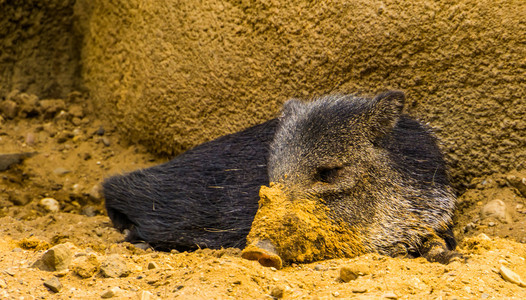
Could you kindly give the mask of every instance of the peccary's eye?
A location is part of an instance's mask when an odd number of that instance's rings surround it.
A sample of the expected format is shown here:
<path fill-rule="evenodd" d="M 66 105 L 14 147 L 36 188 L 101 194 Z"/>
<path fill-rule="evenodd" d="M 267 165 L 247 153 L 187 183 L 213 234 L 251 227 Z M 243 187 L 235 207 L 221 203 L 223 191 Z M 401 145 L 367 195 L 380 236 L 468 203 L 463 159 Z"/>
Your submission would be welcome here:
<path fill-rule="evenodd" d="M 321 182 L 328 183 L 334 183 L 338 177 L 340 172 L 342 169 L 342 167 L 335 167 L 333 168 L 322 168 L 318 169 L 318 171 L 315 177 L 316 180 Z"/>

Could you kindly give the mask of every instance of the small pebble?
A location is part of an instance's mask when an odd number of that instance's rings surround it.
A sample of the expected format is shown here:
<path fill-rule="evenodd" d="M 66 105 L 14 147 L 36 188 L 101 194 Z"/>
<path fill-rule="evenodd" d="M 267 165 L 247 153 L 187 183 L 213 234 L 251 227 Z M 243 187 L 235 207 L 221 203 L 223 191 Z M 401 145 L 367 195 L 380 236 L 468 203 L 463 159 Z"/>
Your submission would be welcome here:
<path fill-rule="evenodd" d="M 101 198 L 101 194 L 102 188 L 100 184 L 96 184 L 89 190 L 88 195 L 91 197 L 95 199 L 99 199 Z"/>
<path fill-rule="evenodd" d="M 96 133 L 94 134 L 101 136 L 105 134 L 105 130 L 102 126 L 94 132 Z"/>
<path fill-rule="evenodd" d="M 0 103 L 0 109 L 6 117 L 11 119 L 15 118 L 18 112 L 18 105 L 16 102 L 9 100 L 5 100 L 1 102 Z"/>
<path fill-rule="evenodd" d="M 113 287 L 113 288 L 106 290 L 101 296 L 101 298 L 108 299 L 106 298 L 111 298 L 117 295 L 121 290 L 119 287 Z"/>
<path fill-rule="evenodd" d="M 357 288 L 353 288 L 352 291 L 354 293 L 363 293 L 367 292 L 367 289 L 366 288 L 358 287 Z"/>
<path fill-rule="evenodd" d="M 60 206 L 58 201 L 52 198 L 42 198 L 39 203 L 42 207 L 49 212 L 57 212 L 60 210 Z"/>
<path fill-rule="evenodd" d="M 340 269 L 340 279 L 344 282 L 349 282 L 358 278 L 358 274 L 352 269 L 349 267 L 348 267 L 345 266 Z"/>
<path fill-rule="evenodd" d="M 148 291 L 139 291 L 137 294 L 139 300 L 148 300 L 153 299 L 153 294 Z"/>
<path fill-rule="evenodd" d="M 273 288 L 270 294 L 272 297 L 280 299 L 281 297 L 282 299 L 284 295 L 284 291 L 283 288 L 277 286 Z"/>
<path fill-rule="evenodd" d="M 68 170 L 62 167 L 59 167 L 53 170 L 54 175 L 55 174 L 61 176 L 67 174 L 71 172 L 71 170 Z"/>
<path fill-rule="evenodd" d="M 101 272 L 104 277 L 116 278 L 120 277 L 124 277 L 128 276 L 131 272 L 128 267 L 125 261 L 117 255 L 109 255 L 106 259 L 101 265 Z"/>
<path fill-rule="evenodd" d="M 27 145 L 31 146 L 35 144 L 36 140 L 35 134 L 33 133 L 28 133 L 26 136 L 25 141 Z"/>
<path fill-rule="evenodd" d="M 491 238 L 490 237 L 483 233 L 482 233 L 477 236 L 477 237 L 483 240 L 491 241 Z"/>
<path fill-rule="evenodd" d="M 153 269 L 157 269 L 159 268 L 157 264 L 154 262 L 149 262 L 148 264 L 148 268 L 149 270 Z"/>
<path fill-rule="evenodd" d="M 104 137 L 101 138 L 102 143 L 106 146 L 110 146 L 111 142 L 110 142 L 109 138 L 108 138 L 104 136 Z"/>
<path fill-rule="evenodd" d="M 44 282 L 44 286 L 45 286 L 49 289 L 55 293 L 59 292 L 63 287 L 63 285 L 62 285 L 57 277 L 52 277 Z"/>
<path fill-rule="evenodd" d="M 89 217 L 93 217 L 97 215 L 97 209 L 93 206 L 89 205 L 82 208 L 81 214 Z M 101 233 L 101 235 L 97 234 L 99 236 L 103 235 Z"/>
<path fill-rule="evenodd" d="M 526 287 L 526 285 L 521 279 L 519 275 L 507 268 L 503 266 L 501 266 L 499 270 L 499 272 L 503 278 L 504 279 L 509 282 L 520 286 L 522 287 Z"/>
<path fill-rule="evenodd" d="M 63 143 L 74 137 L 74 134 L 72 132 L 66 131 L 65 131 L 58 133 L 56 137 L 57 139 L 57 143 Z"/>
<path fill-rule="evenodd" d="M 2 279 L 0 277 L 0 288 L 5 289 L 7 287 L 7 283 Z"/>
<path fill-rule="evenodd" d="M 134 243 L 133 245 L 137 248 L 144 250 L 150 249 L 152 247 L 147 243 Z"/>
<path fill-rule="evenodd" d="M 511 217 L 509 213 L 506 205 L 501 199 L 496 199 L 489 202 L 481 208 L 480 214 L 482 219 L 491 218 L 489 217 L 495 218 L 504 223 L 511 223 L 512 221 Z"/>
<path fill-rule="evenodd" d="M 64 244 L 58 244 L 45 252 L 32 266 L 33 267 L 46 271 L 62 271 L 67 269 L 72 261 L 73 255 L 69 247 Z"/>
<path fill-rule="evenodd" d="M 392 299 L 397 299 L 398 297 L 397 295 L 392 292 L 388 292 L 386 293 L 382 296 L 383 298 Z"/>
<path fill-rule="evenodd" d="M 317 264 L 314 268 L 314 270 L 319 271 L 324 271 L 328 269 L 324 266 L 320 264 Z"/>

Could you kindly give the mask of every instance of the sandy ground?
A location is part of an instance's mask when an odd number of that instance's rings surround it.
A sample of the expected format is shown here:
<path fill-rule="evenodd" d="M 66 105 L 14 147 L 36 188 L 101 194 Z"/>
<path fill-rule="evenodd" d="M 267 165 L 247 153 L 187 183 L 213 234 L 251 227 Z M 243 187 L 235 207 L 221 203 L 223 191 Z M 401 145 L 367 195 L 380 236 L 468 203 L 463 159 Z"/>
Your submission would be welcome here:
<path fill-rule="evenodd" d="M 32 95 L 18 94 L 12 97 L 14 103 L 2 104 L 0 122 L 0 167 L 5 166 L 0 172 L 0 299 L 169 299 L 177 297 L 181 299 L 346 299 L 350 298 L 371 299 L 526 299 L 526 289 L 521 281 L 526 281 L 526 170 L 475 179 L 460 197 L 456 219 L 456 234 L 460 241 L 459 250 L 466 259 L 446 265 L 430 263 L 423 259 L 399 259 L 370 254 L 351 259 L 336 259 L 288 266 L 280 270 L 262 267 L 255 262 L 241 259 L 239 249 L 201 250 L 191 253 L 166 253 L 140 249 L 130 244 L 122 243 L 123 235 L 114 229 L 104 211 L 99 185 L 102 179 L 113 174 L 161 163 L 164 159 L 153 156 L 140 146 L 128 144 L 120 138 L 112 126 L 97 119 L 82 95 L 73 93 L 65 99 L 38 99 Z M 510 270 L 512 278 L 505 279 Z"/>

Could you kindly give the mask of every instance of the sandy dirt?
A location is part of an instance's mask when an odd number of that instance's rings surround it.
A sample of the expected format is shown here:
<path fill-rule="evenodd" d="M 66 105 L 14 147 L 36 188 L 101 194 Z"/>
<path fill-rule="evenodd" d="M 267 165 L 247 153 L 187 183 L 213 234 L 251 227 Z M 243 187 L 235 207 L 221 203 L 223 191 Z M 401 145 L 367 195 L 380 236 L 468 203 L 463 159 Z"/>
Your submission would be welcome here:
<path fill-rule="evenodd" d="M 474 179 L 459 200 L 455 231 L 460 241 L 459 249 L 466 261 L 456 261 L 448 265 L 427 262 L 424 258 L 406 259 L 367 254 L 351 259 L 331 259 L 308 264 L 293 264 L 278 270 L 261 266 L 256 262 L 241 259 L 241 249 L 201 250 L 191 253 L 167 253 L 140 249 L 128 243 L 120 243 L 124 236 L 114 229 L 104 211 L 99 185 L 102 179 L 113 174 L 153 165 L 167 160 L 150 155 L 143 147 L 126 143 L 112 126 L 97 118 L 83 95 L 74 92 L 64 99 L 39 99 L 32 95 L 13 93 L 11 102 L 0 109 L 0 166 L 7 165 L 0 173 L 0 299 L 172 299 L 270 299 L 274 298 L 295 299 L 481 299 L 526 299 L 526 287 L 519 285 L 526 280 L 526 177 L 526 170 Z M 60 258 L 53 258 L 55 271 L 41 265 L 49 253 L 64 253 Z M 5 154 L 29 153 L 6 159 Z M 512 279 L 504 279 L 508 271 Z"/>

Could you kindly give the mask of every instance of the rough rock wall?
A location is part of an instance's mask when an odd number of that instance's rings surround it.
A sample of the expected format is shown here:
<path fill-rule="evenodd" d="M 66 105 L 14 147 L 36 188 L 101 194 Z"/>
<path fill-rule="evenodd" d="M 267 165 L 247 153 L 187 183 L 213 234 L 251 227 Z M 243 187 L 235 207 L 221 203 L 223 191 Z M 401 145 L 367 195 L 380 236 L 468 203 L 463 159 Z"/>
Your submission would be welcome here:
<path fill-rule="evenodd" d="M 14 90 L 35 94 L 42 98 L 63 97 L 76 88 L 79 77 L 80 37 L 73 28 L 75 20 L 73 6 L 76 0 L 49 0 L 45 1 L 31 0 L 0 0 L 0 99 L 8 97 L 9 93 Z"/>
<path fill-rule="evenodd" d="M 86 23 L 86 36 L 82 57 L 84 82 L 101 109 L 131 138 L 147 144 L 156 151 L 176 153 L 215 137 L 238 130 L 275 116 L 281 104 L 290 97 L 304 98 L 337 91 L 370 94 L 389 88 L 401 89 L 407 92 L 409 112 L 436 127 L 458 184 L 466 184 L 475 176 L 524 166 L 526 157 L 526 2 L 522 0 L 466 0 L 444 1 L 420 0 L 374 0 L 284 1 L 262 0 L 224 1 L 216 0 L 182 1 L 94 0 L 87 4 L 93 10 Z"/>

